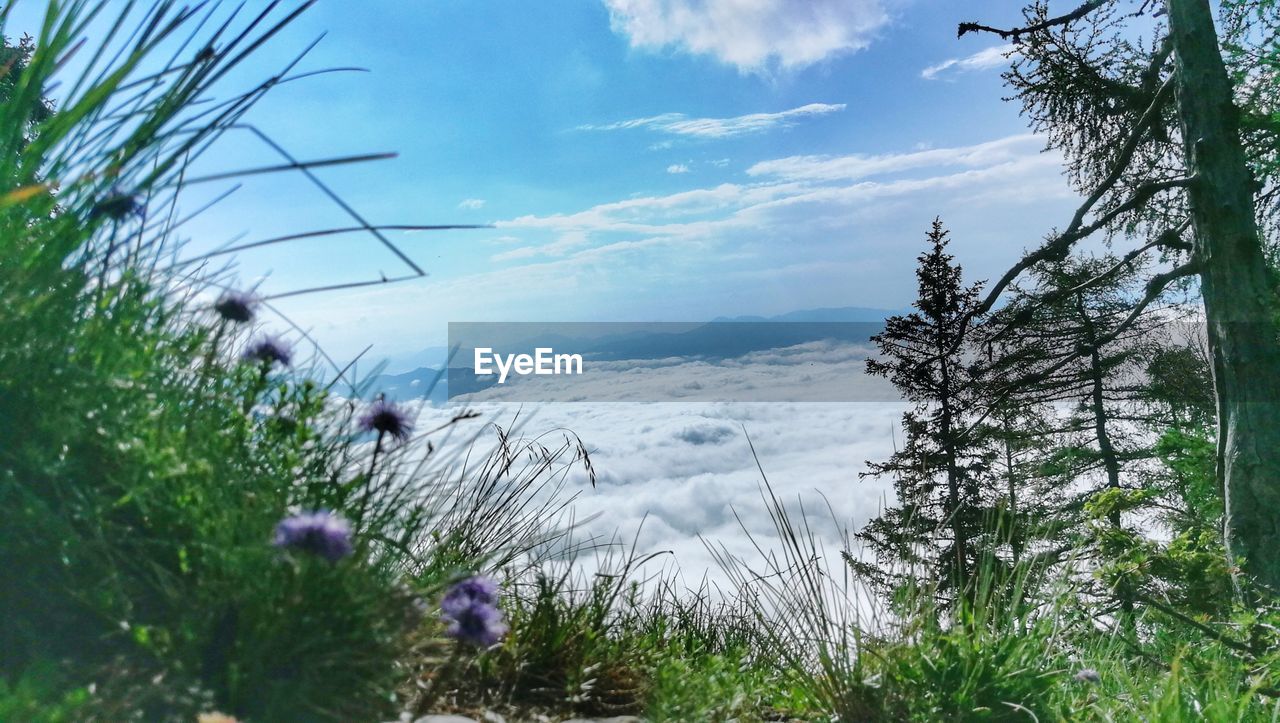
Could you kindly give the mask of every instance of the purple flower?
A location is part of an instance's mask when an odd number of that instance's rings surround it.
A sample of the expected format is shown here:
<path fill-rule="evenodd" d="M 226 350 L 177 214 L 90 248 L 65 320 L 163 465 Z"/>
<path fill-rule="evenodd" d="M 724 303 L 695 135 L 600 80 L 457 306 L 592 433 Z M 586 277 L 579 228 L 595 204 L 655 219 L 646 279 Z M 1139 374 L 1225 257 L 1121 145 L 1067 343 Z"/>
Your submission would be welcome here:
<path fill-rule="evenodd" d="M 499 642 L 508 630 L 501 611 L 496 606 L 499 590 L 497 584 L 488 577 L 475 576 L 459 582 L 452 586 L 443 598 L 441 605 L 447 627 L 446 634 L 456 639 L 483 647 L 489 647 Z"/>
<path fill-rule="evenodd" d="M 508 630 L 500 610 L 493 606 L 478 603 L 454 615 L 445 616 L 448 623 L 446 634 L 456 639 L 482 647 L 489 647 L 497 643 L 504 637 Z"/>
<path fill-rule="evenodd" d="M 142 217 L 145 213 L 145 207 L 138 194 L 128 193 L 117 186 L 113 186 L 106 197 L 93 206 L 90 212 L 90 218 L 106 217 L 114 221 L 120 221 L 131 216 Z"/>
<path fill-rule="evenodd" d="M 237 323 L 245 323 L 250 321 L 254 318 L 257 299 L 253 294 L 247 292 L 227 291 L 222 295 L 214 306 L 215 311 L 225 320 Z"/>
<path fill-rule="evenodd" d="M 456 583 L 448 590 L 441 603 L 441 607 L 446 615 L 453 615 L 477 604 L 493 606 L 498 602 L 499 587 L 492 579 L 484 576 L 474 576 Z"/>
<path fill-rule="evenodd" d="M 360 430 L 365 432 L 376 431 L 380 434 L 387 434 L 402 442 L 409 437 L 413 429 L 413 423 L 406 411 L 392 403 L 380 398 L 372 404 L 358 420 L 358 426 Z"/>
<path fill-rule="evenodd" d="M 290 364 L 292 356 L 292 351 L 289 345 L 277 337 L 263 337 L 249 345 L 242 354 L 242 359 L 246 361 L 255 361 L 263 363 L 269 366 L 275 363 L 279 363 L 286 366 Z"/>
<path fill-rule="evenodd" d="M 319 510 L 312 512 L 305 512 L 288 516 L 276 525 L 273 544 L 278 547 L 303 551 L 322 557 L 331 563 L 335 563 L 352 552 L 351 533 L 349 523 L 342 518 L 325 510 Z"/>

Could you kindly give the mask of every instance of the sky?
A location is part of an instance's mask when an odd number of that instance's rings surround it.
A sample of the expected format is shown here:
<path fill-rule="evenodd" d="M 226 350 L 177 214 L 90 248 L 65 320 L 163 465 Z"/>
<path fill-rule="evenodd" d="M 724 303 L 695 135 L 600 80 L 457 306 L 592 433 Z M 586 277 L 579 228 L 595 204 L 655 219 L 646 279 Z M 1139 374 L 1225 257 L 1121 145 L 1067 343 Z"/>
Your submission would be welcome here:
<path fill-rule="evenodd" d="M 956 23 L 977 18 L 998 25 L 1017 22 L 1015 4 L 990 1 L 956 4 L 929 0 L 564 0 L 557 2 L 322 0 L 227 82 L 242 86 L 275 72 L 311 41 L 324 36 L 297 69 L 358 66 L 369 71 L 326 74 L 278 86 L 248 118 L 300 159 L 395 150 L 395 160 L 323 170 L 321 177 L 372 222 L 389 224 L 492 223 L 492 229 L 389 235 L 429 276 L 402 284 L 294 297 L 279 306 L 337 358 L 348 358 L 368 346 L 394 361 L 442 342 L 449 321 L 685 321 L 843 305 L 901 309 L 914 297 L 914 262 L 930 220 L 940 215 L 953 232 L 953 249 L 971 278 L 990 278 L 1069 216 L 1072 196 L 1061 177 L 1061 161 L 1030 133 L 999 79 L 1007 48 L 996 37 L 955 36 Z M 351 224 L 340 210 L 297 175 L 258 177 L 186 227 L 187 255 L 240 241 Z M 234 257 L 239 282 L 268 294 L 403 274 L 405 266 L 368 236 L 350 234 L 269 247 Z M 243 133 L 201 162 L 211 171 L 276 163 L 264 144 Z M 34 25 L 38 3 L 19 3 L 8 32 Z M 224 187 L 193 191 L 191 208 Z"/>

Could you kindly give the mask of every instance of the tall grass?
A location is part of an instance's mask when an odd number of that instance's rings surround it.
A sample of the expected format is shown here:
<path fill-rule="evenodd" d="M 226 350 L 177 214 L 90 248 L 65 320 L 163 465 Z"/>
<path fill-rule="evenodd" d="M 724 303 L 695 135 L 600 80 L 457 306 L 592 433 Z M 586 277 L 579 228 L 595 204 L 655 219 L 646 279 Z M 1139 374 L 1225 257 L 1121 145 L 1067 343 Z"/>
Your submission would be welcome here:
<path fill-rule="evenodd" d="M 513 564 L 552 535 L 564 500 L 555 490 L 567 467 L 583 461 L 580 444 L 547 445 L 499 436 L 472 462 L 475 434 L 444 451 L 436 445 L 470 415 L 399 444 L 370 443 L 359 435 L 358 404 L 337 399 L 320 379 L 334 372 L 240 358 L 260 326 L 286 326 L 259 303 L 259 323 L 242 323 L 212 308 L 229 277 L 174 272 L 178 233 L 189 214 L 180 204 L 192 164 L 241 125 L 252 104 L 292 72 L 293 64 L 240 93 L 227 90 L 227 75 L 275 37 L 311 3 L 260 9 L 78 1 L 50 3 L 38 37 L 5 51 L 0 113 L 0 371 L 0 564 L 9 582 L 0 587 L 0 709 L 21 710 L 5 720 L 191 720 L 197 711 L 214 708 L 252 720 L 356 720 L 399 710 L 395 695 L 409 674 L 404 665 L 433 597 L 450 579 L 482 567 Z M 327 509 L 350 522 L 354 553 L 336 562 L 271 546 L 274 526 L 292 512 Z"/>
<path fill-rule="evenodd" d="M 1280 721 L 1280 693 L 1270 685 L 1280 674 L 1273 637 L 1275 610 L 1250 611 L 1236 621 L 1215 621 L 1182 613 L 1169 606 L 1152 604 L 1139 620 L 1126 625 L 1097 603 L 1093 581 L 1071 563 L 1054 572 L 1033 556 L 1019 567 L 989 559 L 979 570 L 971 593 L 956 603 L 926 579 L 901 590 L 893 600 L 875 600 L 848 570 L 858 570 L 857 553 L 844 534 L 844 548 L 833 555 L 820 543 L 819 520 L 800 505 L 788 506 L 775 495 L 762 469 L 762 494 L 780 544 L 777 550 L 758 545 L 759 559 L 747 560 L 729 554 L 723 547 L 712 549 L 747 606 L 766 653 L 808 706 L 812 719 L 850 721 L 1036 721 L 1069 720 L 1132 721 Z M 1251 629 L 1256 637 L 1253 650 L 1241 642 Z M 759 532 L 743 528 L 750 538 Z"/>

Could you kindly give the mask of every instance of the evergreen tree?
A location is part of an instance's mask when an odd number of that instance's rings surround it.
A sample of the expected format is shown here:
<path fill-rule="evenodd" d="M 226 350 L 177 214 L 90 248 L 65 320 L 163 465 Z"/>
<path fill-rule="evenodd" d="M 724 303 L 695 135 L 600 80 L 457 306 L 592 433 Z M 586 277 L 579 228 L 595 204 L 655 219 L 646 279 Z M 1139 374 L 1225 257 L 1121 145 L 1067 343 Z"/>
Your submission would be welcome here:
<path fill-rule="evenodd" d="M 1052 450 L 1039 461 L 1041 499 L 1053 499 L 1059 507 L 1051 512 L 1053 532 L 1085 537 L 1097 559 L 1114 556 L 1099 541 L 1128 541 L 1142 535 L 1134 526 L 1124 527 L 1125 512 L 1141 513 L 1149 501 L 1139 469 L 1155 455 L 1144 394 L 1146 362 L 1161 348 L 1159 331 L 1170 320 L 1150 312 L 1131 319 L 1138 266 L 1105 256 L 1097 258 L 1071 258 L 1038 266 L 1033 274 L 1034 288 L 1019 292 L 992 325 L 1002 340 L 1002 355 L 993 363 L 1014 407 L 1056 405 L 1055 421 L 1034 433 L 1044 435 Z M 1134 595 L 1127 580 L 1114 581 L 1114 598 L 1126 614 L 1134 611 Z"/>
<path fill-rule="evenodd" d="M 940 595 L 953 600 L 966 592 L 985 552 L 978 542 L 985 529 L 991 504 L 983 477 L 990 466 L 989 451 L 971 442 L 968 426 L 975 407 L 973 369 L 966 361 L 960 343 L 979 294 L 980 285 L 964 286 L 961 268 L 947 251 L 948 233 L 936 218 L 928 235 L 929 249 L 918 257 L 918 296 L 912 313 L 888 318 L 883 332 L 873 337 L 881 356 L 867 360 L 867 373 L 889 379 L 912 406 L 903 416 L 904 446 L 883 462 L 869 462 L 865 476 L 893 477 L 897 501 L 856 535 L 876 554 L 878 565 L 854 564 L 857 569 L 875 584 L 890 590 L 909 584 L 936 584 Z"/>
<path fill-rule="evenodd" d="M 1232 604 L 1233 591 L 1221 534 L 1224 507 L 1222 494 L 1215 476 L 1215 406 L 1208 349 L 1199 326 L 1180 325 L 1184 332 L 1150 358 L 1144 394 L 1151 432 L 1156 438 L 1153 450 L 1159 463 L 1147 472 L 1143 484 L 1159 497 L 1153 520 L 1163 529 L 1162 540 L 1147 553 L 1148 595 L 1164 600 L 1174 607 L 1199 615 L 1223 616 Z"/>

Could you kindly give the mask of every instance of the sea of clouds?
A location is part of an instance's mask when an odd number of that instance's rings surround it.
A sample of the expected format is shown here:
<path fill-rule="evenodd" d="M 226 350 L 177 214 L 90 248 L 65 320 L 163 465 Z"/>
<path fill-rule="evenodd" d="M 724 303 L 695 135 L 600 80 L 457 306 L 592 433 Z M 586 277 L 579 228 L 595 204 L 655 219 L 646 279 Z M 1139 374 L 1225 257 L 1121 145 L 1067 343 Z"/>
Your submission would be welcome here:
<path fill-rule="evenodd" d="M 723 385 L 735 380 L 769 387 L 768 402 L 610 402 L 506 403 L 464 398 L 442 407 L 423 407 L 418 428 L 431 430 L 466 408 L 480 415 L 463 423 L 474 432 L 491 422 L 527 438 L 541 436 L 552 447 L 566 430 L 579 437 L 589 452 L 596 475 L 594 487 L 581 467 L 568 475 L 565 493 L 578 495 L 574 503 L 579 538 L 616 539 L 635 544 L 638 554 L 661 553 L 648 567 L 678 571 L 686 584 L 694 588 L 704 579 L 719 585 L 726 581 L 707 544 L 750 560 L 760 555 L 755 546 L 776 550 L 779 544 L 762 491 L 765 478 L 776 496 L 809 516 L 819 539 L 836 565 L 844 535 L 861 527 L 892 499 L 891 480 L 860 478 L 868 460 L 882 460 L 892 453 L 905 404 L 886 393 L 884 380 L 870 379 L 862 370 L 866 350 L 813 344 L 798 348 L 760 352 L 725 361 L 668 361 L 668 365 L 688 365 L 679 378 L 702 376 Z M 866 402 L 822 402 L 813 391 L 837 373 L 867 391 Z M 593 387 L 634 384 L 632 368 L 626 362 L 613 362 L 582 381 L 582 399 L 591 399 Z M 634 390 L 640 399 L 662 398 L 656 389 Z M 805 358 L 806 376 L 793 373 L 799 357 Z M 482 434 L 476 443 L 481 451 L 491 438 Z M 677 400 L 684 392 L 676 385 L 669 394 Z M 572 377 L 558 377 L 557 383 L 574 384 Z M 659 383 L 670 375 L 649 376 Z M 589 569 L 594 560 L 580 561 Z"/>

